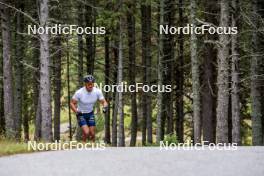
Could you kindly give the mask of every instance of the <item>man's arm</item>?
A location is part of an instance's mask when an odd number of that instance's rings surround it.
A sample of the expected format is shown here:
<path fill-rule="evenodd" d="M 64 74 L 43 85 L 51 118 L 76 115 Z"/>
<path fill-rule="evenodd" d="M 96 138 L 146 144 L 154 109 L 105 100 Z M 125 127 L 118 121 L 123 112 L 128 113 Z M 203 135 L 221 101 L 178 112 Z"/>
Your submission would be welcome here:
<path fill-rule="evenodd" d="M 73 112 L 74 111 L 76 114 L 78 112 L 77 107 L 77 100 L 73 99 L 71 99 L 70 106 Z"/>

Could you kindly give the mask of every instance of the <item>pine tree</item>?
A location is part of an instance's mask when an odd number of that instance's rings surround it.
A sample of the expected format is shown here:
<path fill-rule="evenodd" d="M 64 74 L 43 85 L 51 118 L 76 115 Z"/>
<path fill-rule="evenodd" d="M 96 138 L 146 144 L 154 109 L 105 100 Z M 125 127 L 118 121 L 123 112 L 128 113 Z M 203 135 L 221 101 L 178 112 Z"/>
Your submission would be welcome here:
<path fill-rule="evenodd" d="M 40 89 L 39 94 L 40 100 L 41 118 L 42 116 L 41 125 L 41 136 L 44 141 L 51 141 L 53 137 L 52 132 L 52 120 L 51 99 L 51 94 L 50 73 L 49 66 L 50 62 L 49 47 L 49 35 L 45 33 L 41 34 L 39 34 L 40 40 Z M 40 26 L 44 27 L 47 26 L 48 22 L 49 15 L 48 0 L 40 0 L 39 3 L 40 7 L 39 12 L 39 16 Z"/>
<path fill-rule="evenodd" d="M 219 35 L 218 56 L 218 70 L 217 83 L 218 87 L 217 106 L 217 125 L 216 132 L 217 142 L 220 143 L 228 143 L 228 117 L 229 95 L 229 59 L 229 36 L 225 34 L 221 34 Z M 225 27 L 229 26 L 229 1 L 227 0 L 221 0 L 220 5 L 221 9 L 220 18 L 220 22 L 219 26 Z"/>

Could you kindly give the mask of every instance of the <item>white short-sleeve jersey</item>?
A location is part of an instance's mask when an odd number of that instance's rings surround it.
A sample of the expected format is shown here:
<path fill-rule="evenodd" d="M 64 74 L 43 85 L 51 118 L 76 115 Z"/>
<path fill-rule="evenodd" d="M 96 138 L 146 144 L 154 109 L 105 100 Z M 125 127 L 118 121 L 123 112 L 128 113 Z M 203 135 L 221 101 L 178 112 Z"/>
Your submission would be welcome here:
<path fill-rule="evenodd" d="M 90 92 L 89 93 L 85 87 L 83 87 L 76 91 L 72 98 L 78 102 L 77 105 L 77 110 L 81 112 L 88 113 L 93 111 L 94 104 L 95 104 L 97 100 L 103 100 L 104 98 L 102 91 L 98 88 L 97 87 L 93 87 L 93 90 Z"/>

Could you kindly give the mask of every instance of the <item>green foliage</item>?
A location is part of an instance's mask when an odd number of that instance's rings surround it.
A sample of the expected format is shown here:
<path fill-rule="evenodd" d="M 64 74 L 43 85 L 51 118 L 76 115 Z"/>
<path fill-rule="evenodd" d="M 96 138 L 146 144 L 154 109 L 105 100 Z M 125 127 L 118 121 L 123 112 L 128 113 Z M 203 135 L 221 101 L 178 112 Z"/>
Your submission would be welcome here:
<path fill-rule="evenodd" d="M 242 145 L 248 146 L 252 145 L 252 125 L 250 120 L 243 120 L 242 123 L 241 133 L 242 139 Z"/>
<path fill-rule="evenodd" d="M 178 144 L 178 140 L 176 135 L 174 134 L 168 134 L 166 135 L 165 136 L 163 142 L 166 143 L 164 142 L 168 142 L 168 145 L 172 144 L 170 143 Z"/>
<path fill-rule="evenodd" d="M 97 114 L 96 117 L 96 131 L 99 132 L 104 130 L 104 122 L 105 122 L 104 118 L 104 114 L 100 113 L 101 114 Z"/>

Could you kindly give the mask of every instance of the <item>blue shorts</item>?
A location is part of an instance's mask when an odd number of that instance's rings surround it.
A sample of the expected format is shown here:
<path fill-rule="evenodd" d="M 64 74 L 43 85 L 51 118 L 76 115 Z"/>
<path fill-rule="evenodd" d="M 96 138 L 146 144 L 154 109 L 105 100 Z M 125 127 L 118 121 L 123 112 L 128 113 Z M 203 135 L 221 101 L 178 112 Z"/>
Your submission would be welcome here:
<path fill-rule="evenodd" d="M 77 118 L 79 126 L 82 127 L 84 125 L 86 125 L 90 127 L 90 126 L 94 126 L 96 125 L 95 121 L 95 117 L 93 111 L 89 113 L 81 113 L 77 115 Z"/>

